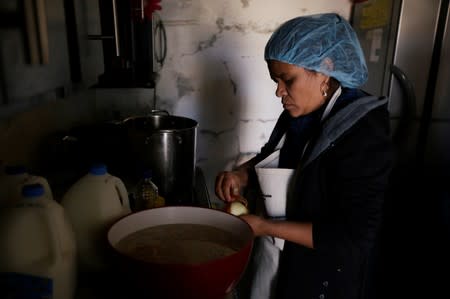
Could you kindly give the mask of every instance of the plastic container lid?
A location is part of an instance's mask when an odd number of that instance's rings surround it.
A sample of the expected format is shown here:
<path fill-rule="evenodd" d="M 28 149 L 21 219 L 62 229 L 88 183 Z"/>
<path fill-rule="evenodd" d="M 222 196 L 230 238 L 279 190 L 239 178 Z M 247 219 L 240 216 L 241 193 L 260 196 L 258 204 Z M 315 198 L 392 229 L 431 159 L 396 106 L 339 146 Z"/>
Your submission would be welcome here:
<path fill-rule="evenodd" d="M 27 172 L 26 167 L 22 165 L 8 165 L 10 166 L 5 166 L 4 172 L 8 175 L 13 175 L 22 174 Z"/>
<path fill-rule="evenodd" d="M 100 163 L 92 165 L 89 172 L 94 175 L 103 175 L 107 173 L 107 168 L 105 164 Z"/>
<path fill-rule="evenodd" d="M 22 189 L 22 194 L 24 197 L 31 198 L 42 196 L 45 192 L 43 185 L 39 184 L 26 184 Z"/>

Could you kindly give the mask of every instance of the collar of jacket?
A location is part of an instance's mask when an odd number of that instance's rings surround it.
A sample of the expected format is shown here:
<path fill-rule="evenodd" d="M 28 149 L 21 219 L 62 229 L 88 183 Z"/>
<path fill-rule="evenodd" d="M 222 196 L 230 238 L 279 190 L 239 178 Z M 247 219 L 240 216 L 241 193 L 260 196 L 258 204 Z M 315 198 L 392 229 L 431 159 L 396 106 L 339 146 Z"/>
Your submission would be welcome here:
<path fill-rule="evenodd" d="M 302 170 L 304 168 L 313 161 L 335 141 L 370 111 L 386 104 L 388 100 L 387 97 L 367 96 L 351 103 L 340 110 L 335 114 L 326 120 L 323 125 L 322 133 L 319 137 L 311 150 L 310 154 L 301 166 Z"/>

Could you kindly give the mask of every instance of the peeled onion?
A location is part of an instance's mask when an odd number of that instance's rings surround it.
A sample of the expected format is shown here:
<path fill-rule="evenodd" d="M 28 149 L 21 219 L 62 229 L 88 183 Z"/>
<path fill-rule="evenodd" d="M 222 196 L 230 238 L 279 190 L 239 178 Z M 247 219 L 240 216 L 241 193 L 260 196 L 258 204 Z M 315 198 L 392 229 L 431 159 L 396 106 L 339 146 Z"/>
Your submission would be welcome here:
<path fill-rule="evenodd" d="M 236 201 L 230 202 L 229 202 L 225 205 L 224 210 L 229 213 L 233 215 L 238 216 L 244 215 L 249 213 L 249 211 L 247 207 L 247 201 L 246 199 L 241 197 L 241 198 L 234 200 Z"/>

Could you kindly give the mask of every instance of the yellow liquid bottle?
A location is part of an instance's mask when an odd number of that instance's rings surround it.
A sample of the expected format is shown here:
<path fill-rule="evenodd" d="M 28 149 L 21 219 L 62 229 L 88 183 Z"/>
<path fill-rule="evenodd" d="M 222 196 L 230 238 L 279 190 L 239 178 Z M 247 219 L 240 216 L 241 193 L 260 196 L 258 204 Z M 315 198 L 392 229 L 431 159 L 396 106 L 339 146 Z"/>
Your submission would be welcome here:
<path fill-rule="evenodd" d="M 143 176 L 136 189 L 136 211 L 165 206 L 165 199 L 158 194 L 158 188 L 152 180 L 152 171 L 148 170 L 144 172 Z"/>

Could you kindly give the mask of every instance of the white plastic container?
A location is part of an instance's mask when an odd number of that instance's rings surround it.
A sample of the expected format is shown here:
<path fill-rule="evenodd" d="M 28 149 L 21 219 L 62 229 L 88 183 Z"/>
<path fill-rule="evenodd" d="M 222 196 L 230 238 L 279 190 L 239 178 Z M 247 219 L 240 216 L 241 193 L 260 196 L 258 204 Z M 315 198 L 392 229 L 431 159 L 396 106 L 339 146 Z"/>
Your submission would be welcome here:
<path fill-rule="evenodd" d="M 255 169 L 264 200 L 265 208 L 268 216 L 273 217 L 284 217 L 286 214 L 286 201 L 289 187 L 294 173 L 294 169 L 274 168 L 262 168 L 256 167 Z"/>
<path fill-rule="evenodd" d="M 74 298 L 76 286 L 76 245 L 73 231 L 61 205 L 53 200 L 49 199 L 43 186 L 39 184 L 30 184 L 23 187 L 23 197 L 16 202 L 0 210 L 0 273 L 3 284 L 1 295 L 5 298 L 54 298 L 69 299 Z"/>
<path fill-rule="evenodd" d="M 49 199 L 53 199 L 52 191 L 47 180 L 43 177 L 29 174 L 26 169 L 23 165 L 11 165 L 5 167 L 3 175 L 0 176 L 0 207 L 13 203 L 17 201 L 21 198 L 21 191 L 23 186 L 27 184 L 40 184 L 44 187 L 45 193 Z"/>
<path fill-rule="evenodd" d="M 105 164 L 93 165 L 87 174 L 74 183 L 64 195 L 61 202 L 73 226 L 77 243 L 77 248 L 80 271 L 102 271 L 107 270 L 109 249 L 107 243 L 106 235 L 108 229 L 115 221 L 131 212 L 126 187 L 120 178 L 113 176 L 108 173 Z"/>

